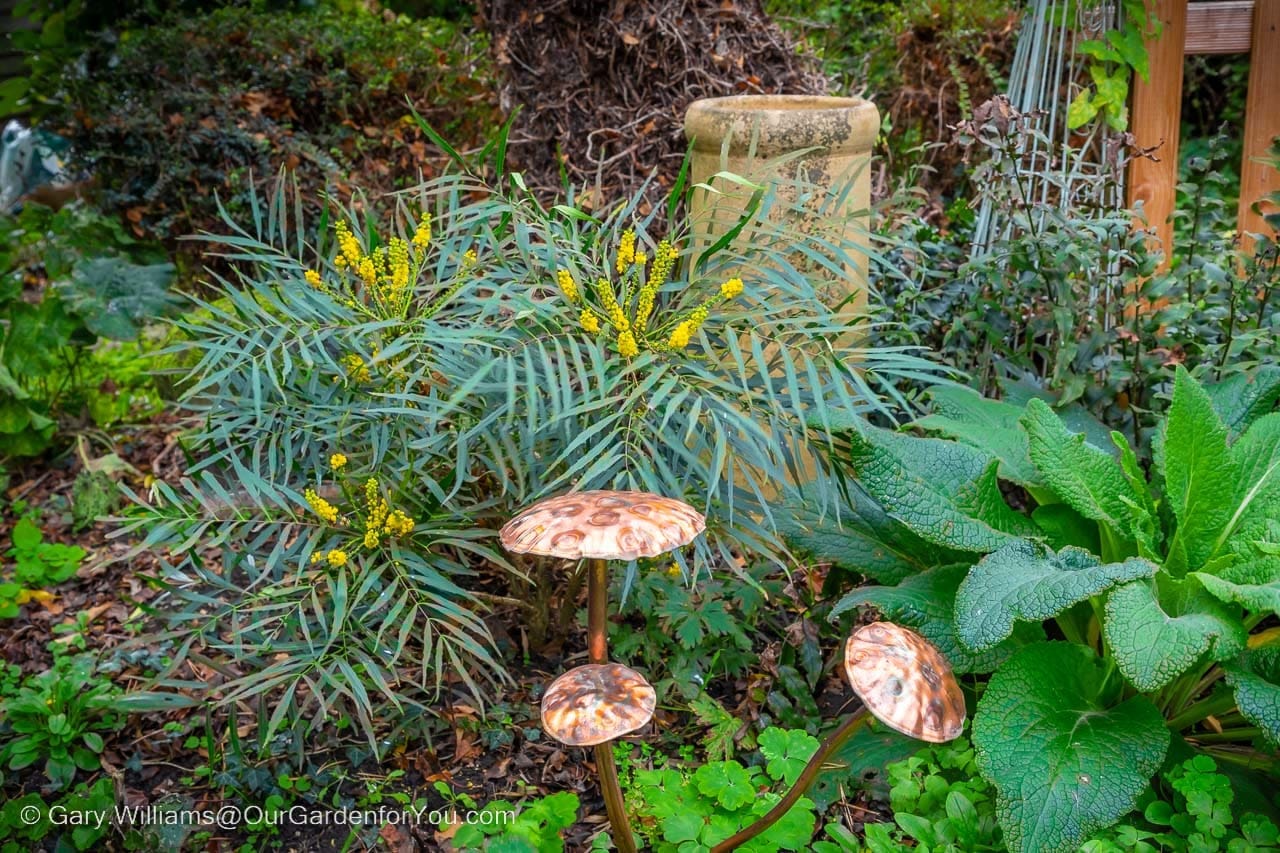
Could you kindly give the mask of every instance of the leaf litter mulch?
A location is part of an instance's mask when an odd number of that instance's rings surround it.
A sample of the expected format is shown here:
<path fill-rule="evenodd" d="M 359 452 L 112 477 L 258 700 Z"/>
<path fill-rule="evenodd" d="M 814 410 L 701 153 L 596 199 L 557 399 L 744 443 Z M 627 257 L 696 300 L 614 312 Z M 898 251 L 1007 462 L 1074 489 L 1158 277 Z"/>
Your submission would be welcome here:
<path fill-rule="evenodd" d="M 314 766 L 345 764 L 348 778 L 338 789 L 352 801 L 378 802 L 396 809 L 395 794 L 423 797 L 430 809 L 448 810 L 449 804 L 434 785 L 444 783 L 453 793 L 470 795 L 480 807 L 493 801 L 515 802 L 559 791 L 574 791 L 580 799 L 579 821 L 566 833 L 566 850 L 588 850 L 593 837 L 607 827 L 590 750 L 564 747 L 540 736 L 537 707 L 542 690 L 557 674 L 578 663 L 586 643 L 579 626 L 540 649 L 510 649 L 513 683 L 484 710 L 457 694 L 441 702 L 437 730 L 422 742 L 401 745 L 379 763 L 349 740 L 315 738 L 307 744 L 307 760 Z M 155 555 L 144 552 L 125 558 L 135 543 L 111 536 L 106 522 L 73 531 L 70 504 L 78 471 L 93 454 L 68 453 L 12 472 L 0 534 L 8 542 L 18 509 L 40 508 L 39 522 L 47 541 L 79 545 L 88 553 L 76 577 L 56 587 L 52 598 L 27 602 L 18 618 L 0 620 L 0 657 L 31 675 L 50 668 L 50 642 L 84 648 L 121 666 L 113 680 L 124 689 L 141 686 L 162 663 L 164 646 L 138 646 L 137 636 L 161 628 L 147 611 L 157 603 L 157 590 L 144 579 L 160 567 Z M 225 710 L 182 709 L 130 715 L 124 728 L 107 738 L 100 772 L 79 774 L 76 781 L 93 782 L 104 774 L 114 779 L 117 804 L 135 807 L 166 805 L 213 811 L 238 799 L 230 790 L 252 778 L 274 780 L 278 771 L 269 761 L 233 767 L 226 751 L 233 723 L 240 738 L 251 738 L 256 724 L 252 709 L 240 708 L 233 721 Z M 195 847 L 188 836 L 182 849 L 235 850 L 247 841 L 273 849 L 304 851 L 377 849 L 450 851 L 455 827 L 389 823 L 379 826 L 282 826 L 278 834 L 265 836 L 207 827 Z M 782 636 L 758 638 L 759 665 L 737 680 L 715 679 L 709 694 L 744 723 L 731 737 L 740 737 L 749 722 L 769 713 L 763 698 L 779 683 L 777 659 L 785 643 L 816 632 L 797 593 L 773 603 L 796 619 Z M 131 428 L 116 437 L 112 469 L 137 492 L 154 478 L 176 483 L 184 461 L 178 420 L 164 415 L 145 427 Z M 675 701 L 634 738 L 673 755 L 681 743 L 693 745 L 698 756 L 712 729 Z M 821 679 L 816 697 L 825 719 L 847 711 L 848 691 L 836 674 L 828 672 Z M 46 781 L 39 765 L 2 776 L 3 800 L 42 790 Z M 850 825 L 882 818 L 882 809 L 852 789 L 838 804 Z M 489 617 L 499 636 L 520 637 L 522 613 L 499 608 Z M 178 677 L 200 680 L 217 676 L 192 660 Z M 794 583 L 821 586 L 820 570 L 794 576 Z M 495 570 L 484 584 L 501 589 L 501 575 Z M 824 642 L 823 658 L 833 660 L 836 647 Z M 118 840 L 102 842 L 102 849 L 123 849 Z M 255 801 L 247 794 L 240 805 Z"/>

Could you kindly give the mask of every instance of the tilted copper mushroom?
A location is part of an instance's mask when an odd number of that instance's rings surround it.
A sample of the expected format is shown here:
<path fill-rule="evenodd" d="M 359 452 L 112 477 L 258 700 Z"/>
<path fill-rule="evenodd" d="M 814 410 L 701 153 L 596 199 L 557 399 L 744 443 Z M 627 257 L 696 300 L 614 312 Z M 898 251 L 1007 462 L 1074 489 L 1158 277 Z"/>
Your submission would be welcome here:
<path fill-rule="evenodd" d="M 547 734 L 559 742 L 572 746 L 595 746 L 617 739 L 646 725 L 653 716 L 656 705 L 656 693 L 653 687 L 637 672 L 619 663 L 582 665 L 568 671 L 556 678 L 544 693 L 541 704 L 542 727 Z"/>
<path fill-rule="evenodd" d="M 914 632 L 888 622 L 875 622 L 856 629 L 846 641 L 844 657 L 845 673 L 854 691 L 863 702 L 863 707 L 848 717 L 820 746 L 786 795 L 767 813 L 755 822 L 712 848 L 712 853 L 731 851 L 762 833 L 789 811 L 805 792 L 832 754 L 873 715 L 891 728 L 916 739 L 938 744 L 952 740 L 961 734 L 966 715 L 964 698 L 948 661 L 932 644 Z"/>
<path fill-rule="evenodd" d="M 588 657 L 591 664 L 608 664 L 607 635 L 608 586 L 607 561 L 655 557 L 691 543 L 705 528 L 704 516 L 682 501 L 642 492 L 596 490 L 572 493 L 541 501 L 513 518 L 500 531 L 500 541 L 508 551 L 588 561 Z M 616 846 L 623 853 L 634 853 L 636 848 L 626 815 L 611 748 L 607 741 L 594 745 L 597 768 Z"/>

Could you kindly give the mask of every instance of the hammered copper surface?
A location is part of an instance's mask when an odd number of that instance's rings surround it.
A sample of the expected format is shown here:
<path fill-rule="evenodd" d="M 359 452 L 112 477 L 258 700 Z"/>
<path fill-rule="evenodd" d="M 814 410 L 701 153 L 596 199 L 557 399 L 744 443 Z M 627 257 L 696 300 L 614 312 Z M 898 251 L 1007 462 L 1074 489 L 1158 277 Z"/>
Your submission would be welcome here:
<path fill-rule="evenodd" d="M 953 675 L 950 664 L 932 644 L 914 632 L 888 622 L 877 622 L 859 628 L 848 639 L 845 650 L 845 671 L 852 687 L 871 713 L 891 728 L 915 738 L 934 743 L 950 741 L 961 734 L 966 714 L 964 697 Z"/>
<path fill-rule="evenodd" d="M 643 492 L 597 490 L 574 493 L 543 500 L 518 515 L 502 528 L 499 539 L 507 550 L 570 559 L 592 558 L 614 560 L 657 556 L 688 544 L 705 529 L 705 520 L 694 508 L 681 501 Z"/>
<path fill-rule="evenodd" d="M 581 665 L 561 675 L 549 686 L 541 701 L 542 730 L 557 741 L 573 746 L 591 746 L 612 740 L 642 727 L 652 718 L 656 705 L 656 694 L 652 686 L 637 672 L 618 663 Z"/>

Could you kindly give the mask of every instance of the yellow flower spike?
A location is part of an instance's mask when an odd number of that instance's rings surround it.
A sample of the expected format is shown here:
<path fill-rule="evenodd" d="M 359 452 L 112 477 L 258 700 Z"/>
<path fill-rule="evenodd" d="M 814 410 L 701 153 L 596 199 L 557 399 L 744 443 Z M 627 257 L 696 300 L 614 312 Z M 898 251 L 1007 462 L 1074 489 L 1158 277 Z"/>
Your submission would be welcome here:
<path fill-rule="evenodd" d="M 319 552 L 314 552 L 310 558 L 310 563 L 313 564 L 320 562 L 324 555 Z"/>
<path fill-rule="evenodd" d="M 343 255 L 338 255 L 333 259 L 334 266 L 341 270 L 345 270 L 348 264 L 346 259 Z"/>
<path fill-rule="evenodd" d="M 634 230 L 626 229 L 621 236 L 617 253 L 616 265 L 616 269 L 619 274 L 623 273 L 635 260 L 635 252 L 636 236 Z"/>
<path fill-rule="evenodd" d="M 348 458 L 343 454 L 338 452 L 331 455 L 329 459 L 329 464 L 334 471 L 339 471 L 347 464 Z"/>
<path fill-rule="evenodd" d="M 357 382 L 367 382 L 372 380 L 372 372 L 365 363 L 362 357 L 354 353 L 349 353 L 341 358 L 340 362 L 351 379 Z"/>
<path fill-rule="evenodd" d="M 556 274 L 557 276 L 557 283 L 565 297 L 570 303 L 578 303 L 580 296 L 576 283 L 568 270 L 564 269 L 559 269 Z"/>
<path fill-rule="evenodd" d="M 655 280 L 650 280 L 641 288 L 637 303 L 634 327 L 637 335 L 643 336 L 647 329 L 648 322 L 653 310 L 659 283 Z"/>
<path fill-rule="evenodd" d="M 380 543 L 380 538 L 376 530 L 370 529 L 364 535 L 363 543 L 365 548 L 369 549 L 376 548 Z"/>
<path fill-rule="evenodd" d="M 419 223 L 412 238 L 413 246 L 420 251 L 426 249 L 430 242 L 432 236 L 431 221 L 431 213 L 424 213 Z"/>
<path fill-rule="evenodd" d="M 330 566 L 337 568 L 346 565 L 348 561 L 348 556 L 345 551 L 337 549 L 328 551 L 327 560 Z"/>
<path fill-rule="evenodd" d="M 649 283 L 655 287 L 659 287 L 666 282 L 674 267 L 675 262 L 678 257 L 678 252 L 669 241 L 664 239 L 658 245 L 655 251 L 654 261 L 650 272 Z"/>
<path fill-rule="evenodd" d="M 636 266 L 643 267 L 647 262 L 648 258 L 646 254 L 642 252 L 635 252 L 633 261 Z"/>
<path fill-rule="evenodd" d="M 618 348 L 621 355 L 626 358 L 634 358 L 638 353 L 638 347 L 633 334 L 629 331 L 621 331 L 618 337 Z"/>
<path fill-rule="evenodd" d="M 328 523 L 333 524 L 337 522 L 339 513 L 336 507 L 320 496 L 312 489 L 307 488 L 304 492 L 304 499 L 315 514 Z"/>
<path fill-rule="evenodd" d="M 346 262 L 353 268 L 358 268 L 362 258 L 362 252 L 360 242 L 353 234 L 345 221 L 340 220 L 334 225 L 340 251 Z"/>
<path fill-rule="evenodd" d="M 666 572 L 669 576 L 678 577 L 682 574 L 679 565 L 673 562 L 668 565 Z"/>
<path fill-rule="evenodd" d="M 629 330 L 630 324 L 623 310 L 619 305 L 608 281 L 603 278 L 598 278 L 595 285 L 596 292 L 611 324 L 620 332 Z"/>
<path fill-rule="evenodd" d="M 365 284 L 371 287 L 375 285 L 378 277 L 377 269 L 372 258 L 367 255 L 360 260 L 358 268 L 358 273 Z"/>
<path fill-rule="evenodd" d="M 740 278 L 735 277 L 729 279 L 722 284 L 720 288 L 721 295 L 726 299 L 732 299 L 738 296 L 743 292 L 744 286 Z"/>
<path fill-rule="evenodd" d="M 668 345 L 671 349 L 680 350 L 688 346 L 695 330 L 689 321 L 684 321 L 677 326 L 668 339 Z"/>
<path fill-rule="evenodd" d="M 316 270 L 309 269 L 304 272 L 304 278 L 311 287 L 319 289 L 322 285 L 322 279 L 320 275 Z"/>
<path fill-rule="evenodd" d="M 366 481 L 365 487 L 366 505 L 371 511 L 375 505 L 378 498 L 378 482 L 376 478 L 371 478 Z"/>
<path fill-rule="evenodd" d="M 598 334 L 601 330 L 599 319 L 590 309 L 584 309 L 580 315 L 579 320 L 584 330 L 591 334 Z"/>

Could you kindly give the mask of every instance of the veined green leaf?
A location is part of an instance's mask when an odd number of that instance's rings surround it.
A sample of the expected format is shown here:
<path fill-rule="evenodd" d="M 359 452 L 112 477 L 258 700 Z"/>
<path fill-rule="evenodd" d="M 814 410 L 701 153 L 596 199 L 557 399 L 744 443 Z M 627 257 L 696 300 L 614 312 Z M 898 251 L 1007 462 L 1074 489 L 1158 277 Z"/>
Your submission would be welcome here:
<path fill-rule="evenodd" d="M 1247 610 L 1256 613 L 1269 611 L 1280 616 L 1280 556 L 1267 556 L 1230 566 L 1215 574 L 1197 572 L 1190 575 L 1198 580 L 1208 592 L 1223 602 L 1239 604 Z"/>
<path fill-rule="evenodd" d="M 993 455 L 1000 461 L 999 473 L 1003 478 L 1029 488 L 1042 487 L 1043 483 L 1030 459 L 1026 434 L 1019 424 L 1024 409 L 1007 402 L 986 398 L 969 387 L 941 385 L 931 391 L 934 413 L 915 421 L 913 425 L 921 429 L 942 433 Z"/>
<path fill-rule="evenodd" d="M 1243 716 L 1261 729 L 1269 742 L 1280 748 L 1280 644 L 1273 643 L 1245 651 L 1236 663 L 1225 666 L 1228 684 L 1235 689 L 1238 708 Z"/>
<path fill-rule="evenodd" d="M 1158 570 L 1156 564 L 1141 558 L 1131 558 L 1120 563 L 1104 564 L 1095 556 L 1081 549 L 1069 547 L 1055 554 L 1040 543 L 1020 539 L 985 557 L 972 568 L 957 592 L 955 605 L 957 636 L 971 650 L 989 649 L 1009 637 L 1017 620 L 1039 622 L 1055 617 L 1073 605 L 1128 581 L 1151 576 Z"/>
<path fill-rule="evenodd" d="M 979 769 L 997 787 L 997 816 L 1011 853 L 1065 853 L 1076 849 L 1091 833 L 1110 825 L 1133 808 L 1166 754 L 1171 736 L 1157 707 L 1140 695 L 1121 702 L 1122 683 L 1087 646 L 1050 641 L 1020 648 L 992 677 L 974 715 L 973 736 Z"/>
<path fill-rule="evenodd" d="M 1207 594 L 1194 576 L 1181 581 L 1163 575 L 1152 579 L 1141 579 L 1113 589 L 1105 604 L 1104 634 L 1121 672 L 1143 693 L 1161 689 L 1205 657 L 1219 661 L 1238 655 L 1246 644 L 1247 634 L 1238 612 Z"/>

